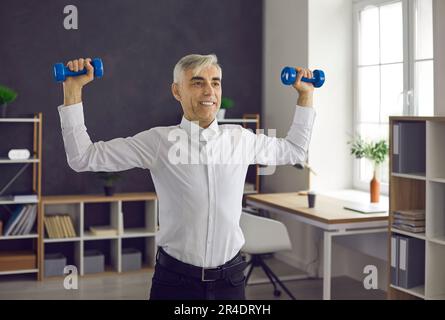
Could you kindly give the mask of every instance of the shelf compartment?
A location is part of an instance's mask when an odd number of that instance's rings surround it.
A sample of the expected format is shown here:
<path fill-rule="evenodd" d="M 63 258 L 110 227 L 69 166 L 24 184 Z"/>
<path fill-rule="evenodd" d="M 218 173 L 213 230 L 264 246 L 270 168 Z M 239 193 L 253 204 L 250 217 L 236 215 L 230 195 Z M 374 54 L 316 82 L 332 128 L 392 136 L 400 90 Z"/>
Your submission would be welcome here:
<path fill-rule="evenodd" d="M 123 235 L 126 236 L 133 235 L 136 233 L 152 233 L 156 232 L 157 224 L 157 201 L 122 201 L 121 207 L 123 227 Z"/>
<path fill-rule="evenodd" d="M 155 236 L 149 236 L 151 237 L 146 237 L 130 238 L 122 239 L 122 249 L 133 248 L 139 250 L 142 254 L 142 268 L 151 268 L 155 265 L 156 247 Z"/>
<path fill-rule="evenodd" d="M 426 233 L 428 238 L 436 238 L 441 239 L 445 237 L 445 184 L 436 182 L 428 182 L 427 187 L 427 197 L 426 220 Z"/>
<path fill-rule="evenodd" d="M 426 247 L 426 299 L 437 299 L 445 297 L 445 246 L 440 244 L 435 243 L 427 240 Z"/>
<path fill-rule="evenodd" d="M 391 195 L 390 203 L 391 211 L 404 210 L 421 209 L 425 209 L 425 190 L 426 182 L 422 180 L 410 179 L 409 178 L 392 176 L 391 179 L 390 189 Z"/>
<path fill-rule="evenodd" d="M 80 261 L 81 243 L 78 241 L 66 241 L 62 242 L 57 242 L 45 243 L 44 248 L 44 255 L 51 254 L 59 253 L 66 257 L 66 261 L 67 261 L 66 265 L 75 265 L 80 271 L 80 267 L 81 263 Z"/>
<path fill-rule="evenodd" d="M 104 271 L 119 271 L 119 264 L 120 246 L 119 239 L 101 239 L 103 240 L 89 241 L 84 241 L 83 255 L 84 253 L 83 262 L 82 275 L 86 273 L 84 271 L 85 269 L 85 251 L 90 250 L 97 250 L 101 252 L 104 256 Z"/>
<path fill-rule="evenodd" d="M 23 270 L 32 270 L 37 269 L 38 264 L 37 261 L 36 239 L 22 239 L 18 240 L 4 241 L 0 242 L 0 272 L 12 272 L 17 271 L 17 273 L 22 273 Z"/>
<path fill-rule="evenodd" d="M 114 239 L 118 237 L 119 231 L 119 223 L 120 201 L 113 201 L 115 202 L 89 203 L 84 203 L 84 222 L 83 233 L 86 240 L 103 239 Z M 90 229 L 90 227 L 100 227 L 102 226 L 108 226 L 111 228 L 116 230 L 116 235 L 107 235 L 93 234 Z"/>
<path fill-rule="evenodd" d="M 45 242 L 75 241 L 76 239 L 81 237 L 81 233 L 82 217 L 82 206 L 78 203 L 73 203 L 71 204 L 44 204 L 44 213 L 43 211 L 44 218 L 53 216 L 58 215 L 67 215 L 70 217 L 74 230 L 76 234 L 76 237 L 68 237 L 60 238 L 62 237 L 54 238 L 49 238 L 45 225 L 44 230 Z"/>
<path fill-rule="evenodd" d="M 443 140 L 445 136 L 445 123 L 437 121 L 427 121 L 427 150 L 427 163 L 428 177 L 441 179 L 445 179 L 445 166 L 443 165 L 445 162 L 445 150 L 443 147 Z"/>

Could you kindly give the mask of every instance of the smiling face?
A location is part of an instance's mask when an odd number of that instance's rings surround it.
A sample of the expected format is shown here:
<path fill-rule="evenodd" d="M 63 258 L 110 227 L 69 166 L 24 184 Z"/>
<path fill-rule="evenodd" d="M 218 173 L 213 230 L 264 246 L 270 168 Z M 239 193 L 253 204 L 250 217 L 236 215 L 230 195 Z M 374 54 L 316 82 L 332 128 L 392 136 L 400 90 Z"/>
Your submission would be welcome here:
<path fill-rule="evenodd" d="M 220 107 L 222 90 L 221 83 L 221 71 L 216 65 L 212 65 L 202 68 L 198 73 L 190 69 L 184 71 L 180 80 L 179 83 L 172 83 L 172 92 L 175 98 L 181 103 L 185 118 L 190 121 L 198 121 L 201 128 L 206 128 L 213 122 Z"/>

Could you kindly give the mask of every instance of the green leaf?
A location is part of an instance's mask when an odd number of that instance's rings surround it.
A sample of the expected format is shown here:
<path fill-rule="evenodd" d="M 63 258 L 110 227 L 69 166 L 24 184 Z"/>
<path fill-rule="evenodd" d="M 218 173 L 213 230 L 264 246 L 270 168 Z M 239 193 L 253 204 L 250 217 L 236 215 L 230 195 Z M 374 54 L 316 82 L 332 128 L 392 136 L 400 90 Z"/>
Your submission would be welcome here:
<path fill-rule="evenodd" d="M 0 85 L 0 104 L 7 104 L 12 102 L 16 99 L 17 95 L 17 92 L 7 87 L 3 86 Z"/>
<path fill-rule="evenodd" d="M 234 101 L 229 98 L 225 97 L 224 96 L 221 100 L 221 109 L 229 109 L 233 107 L 234 105 Z"/>
<path fill-rule="evenodd" d="M 384 162 L 389 151 L 389 147 L 387 141 L 383 139 L 377 141 L 373 141 L 369 142 L 362 139 L 359 134 L 353 141 L 348 142 L 348 144 L 351 144 L 351 154 L 353 155 L 358 159 L 365 158 L 372 161 L 376 166 Z"/>

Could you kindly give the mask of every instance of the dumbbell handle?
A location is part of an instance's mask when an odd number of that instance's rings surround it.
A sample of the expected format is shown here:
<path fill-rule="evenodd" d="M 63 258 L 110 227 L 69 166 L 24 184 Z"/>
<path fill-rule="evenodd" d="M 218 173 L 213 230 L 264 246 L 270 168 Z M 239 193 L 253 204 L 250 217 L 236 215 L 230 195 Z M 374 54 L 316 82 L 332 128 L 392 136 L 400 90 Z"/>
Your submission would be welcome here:
<path fill-rule="evenodd" d="M 295 68 L 291 67 L 286 67 L 282 70 L 281 75 L 281 79 L 283 84 L 288 85 L 292 85 L 295 83 L 297 76 L 297 72 Z M 322 86 L 324 84 L 325 80 L 325 75 L 323 71 L 321 70 L 314 70 L 313 73 L 314 78 L 310 78 L 302 77 L 302 81 L 306 82 L 311 83 L 317 88 Z"/>
<path fill-rule="evenodd" d="M 77 76 L 85 74 L 87 74 L 88 71 L 87 70 L 85 66 L 83 70 L 76 71 L 78 72 L 72 71 L 66 66 L 64 66 L 65 71 L 64 69 L 65 76 Z"/>

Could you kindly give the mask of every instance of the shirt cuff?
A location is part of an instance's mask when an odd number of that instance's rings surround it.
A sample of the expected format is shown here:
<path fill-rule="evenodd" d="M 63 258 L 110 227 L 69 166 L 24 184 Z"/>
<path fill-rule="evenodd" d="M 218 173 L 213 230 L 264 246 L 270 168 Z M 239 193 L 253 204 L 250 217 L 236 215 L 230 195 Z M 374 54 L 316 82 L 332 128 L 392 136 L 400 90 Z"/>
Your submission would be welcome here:
<path fill-rule="evenodd" d="M 67 106 L 63 105 L 58 106 L 58 109 L 62 128 L 71 127 L 79 125 L 83 125 L 84 123 L 83 105 L 82 102 L 79 103 Z"/>

